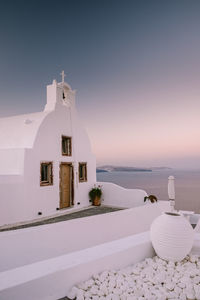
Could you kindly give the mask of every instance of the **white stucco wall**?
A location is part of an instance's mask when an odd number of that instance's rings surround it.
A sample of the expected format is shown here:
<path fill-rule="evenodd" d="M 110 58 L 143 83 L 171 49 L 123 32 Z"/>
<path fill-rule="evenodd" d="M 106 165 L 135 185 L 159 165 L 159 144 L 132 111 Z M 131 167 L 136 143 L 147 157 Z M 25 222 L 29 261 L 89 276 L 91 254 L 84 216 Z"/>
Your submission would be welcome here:
<path fill-rule="evenodd" d="M 24 149 L 33 147 L 34 141 L 37 134 L 39 128 L 44 119 L 49 112 L 38 112 L 36 113 L 35 113 L 20 115 L 4 118 L 0 118 L 0 149 L 20 149 L 24 148 Z"/>
<path fill-rule="evenodd" d="M 19 209 L 21 213 L 18 213 L 22 216 L 26 213 L 24 209 L 26 206 L 24 194 L 24 179 L 23 175 L 10 175 L 4 176 L 6 175 L 0 175 L 0 225 L 2 225 L 8 223 L 9 221 L 12 222 L 12 220 L 16 220 L 16 210 Z M 19 198 L 19 203 L 18 201 Z"/>
<path fill-rule="evenodd" d="M 144 190 L 134 189 L 127 189 L 115 184 L 107 182 L 98 182 L 97 184 L 101 186 L 102 186 L 103 193 L 102 197 L 104 206 L 105 205 L 120 207 L 125 207 L 129 208 L 134 207 L 145 205 L 144 198 L 147 194 Z"/>
<path fill-rule="evenodd" d="M 104 270 L 121 268 L 131 264 L 137 263 L 147 257 L 152 257 L 154 253 L 149 237 L 149 232 L 139 234 L 127 237 L 121 239 L 78 251 L 53 258 L 33 264 L 0 273 L 0 299 L 3 300 L 13 299 L 28 300 L 54 300 L 66 296 L 67 294 L 74 285 L 88 279 L 94 274 L 96 274 Z"/>
<path fill-rule="evenodd" d="M 4 181 L 7 179 L 9 180 L 7 175 L 23 175 L 24 171 L 24 158 L 25 150 L 24 148 L 18 149 L 20 148 L 15 148 L 11 149 L 0 149 L 0 176 L 1 176 L 0 180 L 3 179 L 2 175 L 5 175 L 5 177 Z M 0 181 L 0 184 L 4 182 Z"/>
<path fill-rule="evenodd" d="M 47 87 L 47 104 L 43 112 L 32 114 L 0 119 L 1 130 L 0 137 L 0 226 L 39 218 L 38 212 L 42 212 L 42 217 L 55 214 L 60 205 L 59 174 L 60 162 L 72 162 L 74 169 L 74 207 L 80 208 L 90 205 L 88 194 L 89 191 L 96 181 L 96 161 L 95 157 L 92 153 L 89 139 L 80 120 L 75 107 L 75 94 L 66 83 L 65 86 L 69 95 L 65 103 L 62 98 L 63 90 L 63 86 L 55 82 Z M 53 185 L 47 186 L 40 186 L 40 163 L 43 161 L 49 161 L 53 162 Z M 64 135 L 72 137 L 72 156 L 62 156 L 61 151 L 61 136 Z M 87 162 L 87 182 L 79 182 L 78 173 L 78 162 Z M 18 178 L 12 175 L 20 175 L 20 185 Z"/>
<path fill-rule="evenodd" d="M 52 224 L 6 232 L 0 232 L 0 243 L 1 247 L 0 258 L 0 271 L 39 261 L 68 253 L 90 247 L 145 231 L 148 231 L 153 220 L 163 212 L 169 210 L 169 202 L 161 201 L 155 204 L 149 204 L 142 206 L 115 212 L 66 221 Z"/>
<path fill-rule="evenodd" d="M 73 286 L 81 282 L 88 280 L 92 275 L 103 271 L 112 269 L 116 270 L 138 262 L 148 257 L 151 257 L 155 254 L 150 241 L 150 235 L 148 231 L 140 234 L 130 236 L 96 246 L 60 256 L 32 264 L 23 266 L 19 268 L 13 269 L 0 273 L 0 299 L 3 300 L 13 299 L 28 300 L 54 300 L 66 296 Z M 200 251 L 200 239 L 199 234 L 195 234 L 195 238 L 193 247 L 191 253 L 198 255 Z"/>
<path fill-rule="evenodd" d="M 80 208 L 90 205 L 88 194 L 89 191 L 96 181 L 96 160 L 94 155 L 92 154 L 88 137 L 85 132 L 83 127 L 79 120 L 75 107 L 67 108 L 68 107 L 59 106 L 55 111 L 48 114 L 41 126 L 34 144 L 34 148 L 31 150 L 27 150 L 25 158 L 25 192 L 26 196 L 29 200 L 30 205 L 33 204 L 31 209 L 29 205 L 30 216 L 29 219 L 33 217 L 37 218 L 38 211 L 42 211 L 42 216 L 47 216 L 56 213 L 56 208 L 59 207 L 59 179 L 60 162 L 72 162 L 74 169 L 74 207 Z M 53 186 L 40 186 L 39 182 L 40 166 L 41 161 L 53 161 Z M 61 135 L 72 136 L 72 156 L 62 156 L 61 151 Z M 87 162 L 87 182 L 79 182 L 78 173 L 78 166 L 79 162 Z M 71 119 L 73 123 L 71 125 Z"/>

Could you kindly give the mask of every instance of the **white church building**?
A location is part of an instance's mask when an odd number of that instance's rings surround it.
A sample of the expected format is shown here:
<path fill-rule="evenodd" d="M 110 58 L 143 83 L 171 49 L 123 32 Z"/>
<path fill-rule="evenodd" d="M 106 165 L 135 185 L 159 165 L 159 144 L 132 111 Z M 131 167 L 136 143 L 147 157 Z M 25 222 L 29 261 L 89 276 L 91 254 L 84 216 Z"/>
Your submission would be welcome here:
<path fill-rule="evenodd" d="M 96 181 L 96 162 L 95 157 L 92 153 L 89 139 L 78 116 L 75 104 L 75 93 L 68 84 L 64 82 L 64 71 L 62 74 L 62 83 L 57 83 L 55 79 L 52 84 L 47 86 L 47 102 L 43 111 L 41 112 L 22 115 L 0 119 L 0 226 L 8 224 L 31 220 L 55 214 L 61 209 L 70 208 L 80 208 L 90 205 L 88 194 L 89 190 Z"/>

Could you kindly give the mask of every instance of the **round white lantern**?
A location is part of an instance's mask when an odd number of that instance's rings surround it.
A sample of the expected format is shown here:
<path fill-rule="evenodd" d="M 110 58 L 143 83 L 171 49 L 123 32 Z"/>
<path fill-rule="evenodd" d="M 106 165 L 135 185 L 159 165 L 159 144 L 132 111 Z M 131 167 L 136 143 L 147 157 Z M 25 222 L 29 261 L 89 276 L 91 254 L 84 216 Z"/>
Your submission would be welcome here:
<path fill-rule="evenodd" d="M 165 260 L 176 261 L 180 261 L 186 257 L 192 249 L 194 237 L 194 231 L 191 225 L 187 219 L 183 216 L 177 213 L 166 212 L 154 220 L 151 226 L 150 233 L 152 244 L 157 255 L 161 258 Z"/>

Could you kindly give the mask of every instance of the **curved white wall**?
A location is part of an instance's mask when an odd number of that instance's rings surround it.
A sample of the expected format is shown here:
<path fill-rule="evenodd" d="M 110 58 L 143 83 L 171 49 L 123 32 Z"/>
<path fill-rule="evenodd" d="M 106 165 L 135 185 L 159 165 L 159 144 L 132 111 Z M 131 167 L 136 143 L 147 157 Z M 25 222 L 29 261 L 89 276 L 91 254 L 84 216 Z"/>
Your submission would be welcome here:
<path fill-rule="evenodd" d="M 104 206 L 105 205 L 120 207 L 124 207 L 128 208 L 140 206 L 144 205 L 144 197 L 148 195 L 147 194 L 144 190 L 134 189 L 127 189 L 115 184 L 107 182 L 98 182 L 97 184 L 101 186 L 102 186 L 103 193 L 102 197 Z"/>

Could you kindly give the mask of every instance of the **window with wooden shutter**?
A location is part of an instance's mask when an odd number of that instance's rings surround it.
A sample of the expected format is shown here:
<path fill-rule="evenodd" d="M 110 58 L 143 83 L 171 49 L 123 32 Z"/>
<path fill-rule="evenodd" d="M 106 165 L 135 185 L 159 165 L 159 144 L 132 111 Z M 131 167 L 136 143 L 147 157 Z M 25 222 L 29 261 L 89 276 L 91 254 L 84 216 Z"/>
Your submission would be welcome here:
<path fill-rule="evenodd" d="M 53 185 L 53 163 L 51 162 L 41 162 L 40 167 L 40 185 L 42 186 Z"/>
<path fill-rule="evenodd" d="M 62 137 L 62 155 L 67 156 L 71 156 L 72 154 L 72 139 L 71 137 L 63 136 Z"/>
<path fill-rule="evenodd" d="M 79 163 L 79 182 L 86 182 L 87 180 L 87 163 Z"/>

